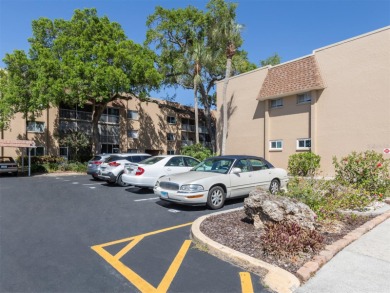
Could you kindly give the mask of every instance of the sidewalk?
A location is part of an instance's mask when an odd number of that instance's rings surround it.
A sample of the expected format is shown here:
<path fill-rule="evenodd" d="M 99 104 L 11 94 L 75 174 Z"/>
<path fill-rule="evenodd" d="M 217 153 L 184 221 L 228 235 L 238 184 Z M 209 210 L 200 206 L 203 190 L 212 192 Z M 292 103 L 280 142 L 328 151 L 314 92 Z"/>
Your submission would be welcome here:
<path fill-rule="evenodd" d="M 390 292 L 390 219 L 388 219 L 377 226 L 346 247 L 335 256 L 318 271 L 308 282 L 297 289 L 295 293 L 384 293 Z"/>

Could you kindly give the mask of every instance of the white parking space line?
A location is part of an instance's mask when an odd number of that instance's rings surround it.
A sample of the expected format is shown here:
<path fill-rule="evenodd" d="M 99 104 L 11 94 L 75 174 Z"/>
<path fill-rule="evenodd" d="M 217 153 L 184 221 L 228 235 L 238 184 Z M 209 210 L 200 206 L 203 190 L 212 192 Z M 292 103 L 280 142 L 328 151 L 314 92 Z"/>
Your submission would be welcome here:
<path fill-rule="evenodd" d="M 69 180 L 62 180 L 66 182 L 71 181 Z"/>
<path fill-rule="evenodd" d="M 71 184 L 79 184 L 79 182 L 74 182 Z"/>
<path fill-rule="evenodd" d="M 180 213 L 180 211 L 178 210 L 173 209 L 169 209 L 168 212 L 175 213 Z"/>
<path fill-rule="evenodd" d="M 88 187 L 91 189 L 95 189 L 97 187 Z"/>
<path fill-rule="evenodd" d="M 105 183 L 94 183 L 92 184 L 81 184 L 85 186 L 96 185 L 101 185 Z"/>
<path fill-rule="evenodd" d="M 148 201 L 158 199 L 158 197 L 153 197 L 155 198 L 149 198 L 145 199 L 133 200 L 136 202 L 144 201 Z"/>

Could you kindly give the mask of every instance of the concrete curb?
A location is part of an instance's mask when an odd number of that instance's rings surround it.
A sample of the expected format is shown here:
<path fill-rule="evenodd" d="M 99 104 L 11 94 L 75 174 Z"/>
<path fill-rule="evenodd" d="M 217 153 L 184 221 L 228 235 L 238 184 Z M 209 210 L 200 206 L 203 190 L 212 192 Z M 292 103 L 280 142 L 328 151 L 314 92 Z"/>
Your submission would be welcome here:
<path fill-rule="evenodd" d="M 337 253 L 369 231 L 381 223 L 390 218 L 390 210 L 380 215 L 367 222 L 358 228 L 350 232 L 341 239 L 325 247 L 326 248 L 322 251 L 310 261 L 304 264 L 297 272 L 297 274 L 302 282 L 305 282 L 311 278 L 322 266 L 333 258 Z"/>
<path fill-rule="evenodd" d="M 32 176 L 35 177 L 50 177 L 63 176 L 67 176 L 82 175 L 86 175 L 86 173 L 70 172 L 57 172 L 59 173 L 53 172 L 55 173 L 51 173 L 37 174 Z"/>
<path fill-rule="evenodd" d="M 259 272 L 259 269 L 265 272 L 263 282 L 272 290 L 282 293 L 289 293 L 294 291 L 300 286 L 300 282 L 298 278 L 289 272 L 278 267 L 252 257 L 215 242 L 202 233 L 200 230 L 201 223 L 207 218 L 214 215 L 239 210 L 244 208 L 238 208 L 230 210 L 216 213 L 198 218 L 192 225 L 191 231 L 191 235 L 194 242 L 206 247 L 209 253 L 220 258 L 231 262 L 236 265 L 246 268 L 254 273 L 263 277 Z"/>

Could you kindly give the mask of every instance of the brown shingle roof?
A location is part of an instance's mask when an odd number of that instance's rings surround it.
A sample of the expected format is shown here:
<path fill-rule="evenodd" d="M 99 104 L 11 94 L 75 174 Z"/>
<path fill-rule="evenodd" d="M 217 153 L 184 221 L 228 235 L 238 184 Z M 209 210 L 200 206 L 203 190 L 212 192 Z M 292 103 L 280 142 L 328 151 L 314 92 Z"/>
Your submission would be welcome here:
<path fill-rule="evenodd" d="M 264 81 L 257 99 L 262 100 L 285 96 L 292 94 L 300 93 L 316 89 L 324 89 L 324 84 L 319 69 L 314 56 L 308 56 L 295 61 L 290 62 L 269 68 L 267 75 Z"/>

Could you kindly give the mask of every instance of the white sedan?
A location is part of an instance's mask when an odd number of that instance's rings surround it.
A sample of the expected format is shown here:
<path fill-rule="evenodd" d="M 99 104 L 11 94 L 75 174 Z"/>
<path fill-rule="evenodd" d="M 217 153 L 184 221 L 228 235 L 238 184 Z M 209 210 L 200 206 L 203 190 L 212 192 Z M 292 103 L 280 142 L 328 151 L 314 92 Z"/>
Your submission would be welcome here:
<path fill-rule="evenodd" d="M 130 164 L 126 167 L 123 175 L 122 176 L 122 181 L 128 184 L 136 187 L 145 188 L 153 188 L 160 177 L 167 175 L 171 175 L 179 173 L 187 172 L 200 163 L 199 161 L 194 158 L 188 156 L 176 155 L 163 155 L 151 157 L 136 164 Z"/>
<path fill-rule="evenodd" d="M 280 168 L 276 168 L 263 158 L 251 156 L 241 156 L 224 156 L 209 158 L 204 161 L 189 172 L 160 178 L 157 182 L 154 188 L 154 193 L 159 195 L 160 199 L 180 204 L 199 205 L 205 204 L 212 209 L 218 209 L 223 206 L 226 198 L 232 198 L 245 196 L 257 186 L 270 190 L 272 194 L 287 186 L 288 178 L 286 170 Z"/>

